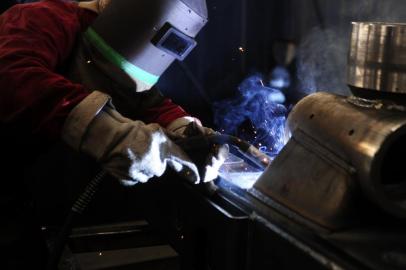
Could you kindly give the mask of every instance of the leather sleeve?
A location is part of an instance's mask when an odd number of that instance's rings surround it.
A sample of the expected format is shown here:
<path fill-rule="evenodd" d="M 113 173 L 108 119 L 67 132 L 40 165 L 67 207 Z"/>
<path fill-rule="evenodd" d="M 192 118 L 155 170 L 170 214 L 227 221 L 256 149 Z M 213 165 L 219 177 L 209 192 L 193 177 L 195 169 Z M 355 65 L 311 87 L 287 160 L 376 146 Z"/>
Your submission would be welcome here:
<path fill-rule="evenodd" d="M 81 27 L 78 17 L 79 7 L 72 2 L 65 2 L 57 0 L 52 0 L 29 4 L 16 5 L 0 16 L 0 122 L 8 124 L 10 123 L 24 126 L 28 131 L 53 138 L 59 137 L 65 119 L 74 106 L 84 99 L 88 94 L 82 85 L 73 83 L 59 74 L 57 70 L 63 66 L 71 51 Z"/>
<path fill-rule="evenodd" d="M 170 99 L 163 96 L 157 87 L 155 87 L 144 94 L 143 103 L 144 109 L 142 115 L 142 120 L 148 123 L 157 123 L 164 127 L 168 126 L 172 122 L 177 119 L 189 115 L 182 107 L 176 104 Z"/>

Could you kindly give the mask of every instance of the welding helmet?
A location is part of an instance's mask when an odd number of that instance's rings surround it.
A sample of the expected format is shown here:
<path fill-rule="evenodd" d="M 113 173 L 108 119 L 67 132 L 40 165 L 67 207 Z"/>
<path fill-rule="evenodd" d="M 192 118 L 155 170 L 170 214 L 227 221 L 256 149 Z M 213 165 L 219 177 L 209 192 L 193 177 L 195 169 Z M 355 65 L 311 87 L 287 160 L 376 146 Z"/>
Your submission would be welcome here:
<path fill-rule="evenodd" d="M 85 37 L 106 59 L 126 72 L 137 84 L 137 92 L 150 89 L 175 59 L 182 61 L 197 44 L 195 37 L 207 22 L 207 8 L 205 0 L 112 0 L 102 13 L 85 33 Z"/>

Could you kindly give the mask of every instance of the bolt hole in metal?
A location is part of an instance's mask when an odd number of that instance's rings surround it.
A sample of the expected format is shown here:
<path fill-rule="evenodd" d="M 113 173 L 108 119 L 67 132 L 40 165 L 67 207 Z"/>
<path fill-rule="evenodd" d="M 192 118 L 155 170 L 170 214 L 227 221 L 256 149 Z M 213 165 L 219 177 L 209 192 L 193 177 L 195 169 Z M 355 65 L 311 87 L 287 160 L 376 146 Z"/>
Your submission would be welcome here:
<path fill-rule="evenodd" d="M 381 183 L 387 196 L 395 202 L 402 203 L 406 209 L 406 179 L 404 171 L 405 171 L 405 163 L 404 158 L 406 151 L 406 134 L 399 137 L 389 146 L 387 150 L 381 166 Z"/>
<path fill-rule="evenodd" d="M 350 136 L 354 135 L 355 131 L 354 129 L 351 129 L 348 134 Z"/>

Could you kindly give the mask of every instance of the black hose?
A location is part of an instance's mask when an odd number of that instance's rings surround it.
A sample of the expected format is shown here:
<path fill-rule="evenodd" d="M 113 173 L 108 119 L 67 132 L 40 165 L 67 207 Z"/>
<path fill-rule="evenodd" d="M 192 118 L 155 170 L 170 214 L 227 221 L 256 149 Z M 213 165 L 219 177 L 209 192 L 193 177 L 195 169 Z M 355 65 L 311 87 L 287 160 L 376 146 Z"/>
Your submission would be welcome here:
<path fill-rule="evenodd" d="M 75 202 L 72 207 L 55 241 L 52 246 L 46 270 L 53 270 L 57 269 L 60 259 L 72 229 L 74 223 L 77 217 L 79 216 L 85 211 L 95 195 L 101 182 L 106 174 L 105 170 L 101 170 L 95 177 L 87 186 L 84 191 Z"/>

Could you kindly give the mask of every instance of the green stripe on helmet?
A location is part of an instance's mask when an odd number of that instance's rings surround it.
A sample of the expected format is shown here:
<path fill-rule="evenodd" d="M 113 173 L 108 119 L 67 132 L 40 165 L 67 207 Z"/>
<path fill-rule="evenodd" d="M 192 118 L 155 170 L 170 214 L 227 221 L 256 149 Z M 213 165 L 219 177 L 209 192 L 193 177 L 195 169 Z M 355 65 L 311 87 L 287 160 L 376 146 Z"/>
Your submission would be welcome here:
<path fill-rule="evenodd" d="M 93 44 L 105 58 L 118 67 L 124 71 L 133 78 L 141 81 L 149 86 L 153 86 L 159 80 L 159 76 L 150 73 L 138 67 L 127 60 L 120 54 L 112 48 L 111 48 L 90 26 L 84 34 L 87 40 Z"/>

